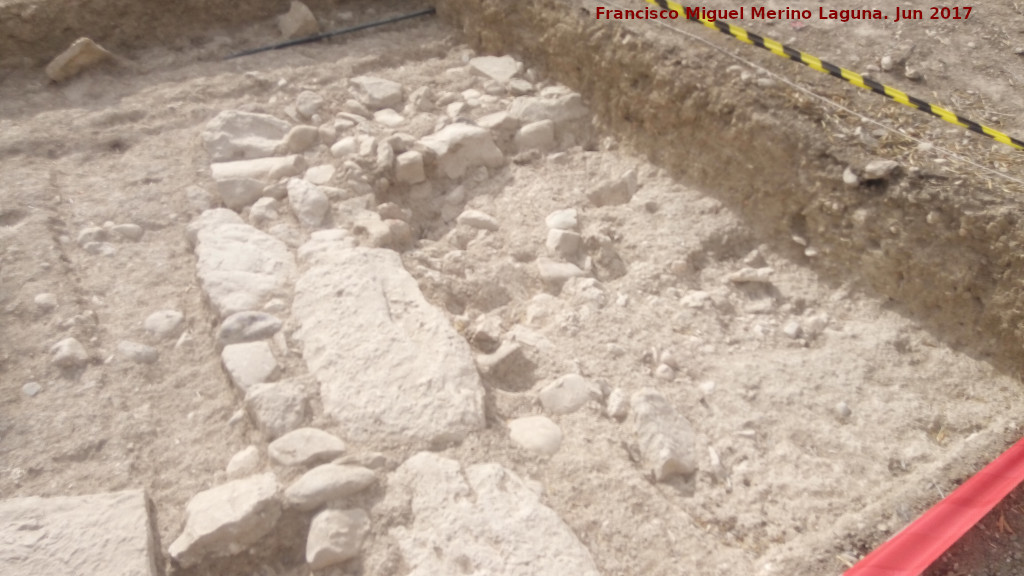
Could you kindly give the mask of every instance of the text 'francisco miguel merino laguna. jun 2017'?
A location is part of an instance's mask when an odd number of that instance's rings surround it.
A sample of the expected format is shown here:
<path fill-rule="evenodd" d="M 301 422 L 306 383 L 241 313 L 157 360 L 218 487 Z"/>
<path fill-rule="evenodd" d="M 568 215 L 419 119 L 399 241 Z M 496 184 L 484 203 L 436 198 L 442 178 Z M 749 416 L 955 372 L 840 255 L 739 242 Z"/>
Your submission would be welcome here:
<path fill-rule="evenodd" d="M 762 7 L 748 7 L 744 6 L 728 9 L 709 9 L 702 7 L 684 7 L 682 13 L 676 10 L 646 7 L 641 9 L 631 10 L 610 9 L 598 6 L 595 11 L 596 19 L 623 20 L 661 19 L 666 20 L 684 19 L 727 20 L 743 20 L 749 18 L 755 20 L 810 20 L 815 18 L 823 20 L 835 20 L 845 22 L 852 20 L 888 20 L 892 22 L 898 22 L 906 20 L 966 20 L 970 15 L 972 7 L 968 6 L 942 7 L 931 7 L 923 9 L 905 9 L 897 6 L 885 11 L 876 9 L 839 9 L 820 7 L 816 10 L 804 9 L 769 9 Z"/>

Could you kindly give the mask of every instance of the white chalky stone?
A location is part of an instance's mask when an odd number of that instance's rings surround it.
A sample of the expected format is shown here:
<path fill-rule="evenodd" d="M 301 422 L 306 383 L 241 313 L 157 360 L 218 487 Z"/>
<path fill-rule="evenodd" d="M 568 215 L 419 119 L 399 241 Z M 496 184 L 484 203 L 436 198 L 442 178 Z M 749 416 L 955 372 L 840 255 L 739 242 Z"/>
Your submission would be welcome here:
<path fill-rule="evenodd" d="M 80 342 L 74 338 L 65 338 L 51 347 L 52 363 L 61 368 L 70 369 L 78 368 L 88 362 L 89 356 L 87 352 Z"/>
<path fill-rule="evenodd" d="M 624 174 L 617 178 L 604 181 L 591 188 L 587 194 L 588 199 L 596 206 L 622 205 L 629 202 L 637 190 L 637 178 L 635 170 L 629 170 Z"/>
<path fill-rule="evenodd" d="M 135 224 L 120 224 L 112 227 L 111 232 L 125 239 L 133 241 L 137 241 L 141 239 L 144 233 L 143 227 Z"/>
<path fill-rule="evenodd" d="M 221 353 L 222 362 L 231 380 L 238 389 L 244 393 L 257 384 L 274 380 L 278 376 L 279 367 L 270 345 L 267 341 L 261 341 L 226 345 Z"/>
<path fill-rule="evenodd" d="M 346 451 L 346 444 L 336 436 L 315 428 L 299 428 L 284 435 L 272 442 L 268 447 L 268 454 L 275 463 L 285 466 L 303 466 L 314 462 L 328 460 L 338 457 Z"/>
<path fill-rule="evenodd" d="M 306 90 L 300 93 L 297 97 L 295 105 L 298 113 L 304 118 L 308 119 L 319 112 L 324 103 L 324 98 L 315 92 Z"/>
<path fill-rule="evenodd" d="M 361 76 L 350 79 L 353 86 L 353 91 L 361 103 L 373 110 L 378 110 L 384 108 L 400 108 L 403 101 L 403 89 L 401 84 L 381 78 L 365 76 Z"/>
<path fill-rule="evenodd" d="M 588 274 L 574 264 L 566 262 L 559 262 L 545 258 L 537 258 L 537 264 L 538 270 L 541 277 L 545 282 L 559 287 L 571 278 L 584 277 Z"/>
<path fill-rule="evenodd" d="M 627 416 L 629 409 L 629 398 L 625 391 L 620 388 L 615 388 L 609 395 L 607 400 L 605 413 L 610 417 L 621 421 Z"/>
<path fill-rule="evenodd" d="M 42 293 L 34 296 L 34 302 L 38 309 L 44 313 L 51 311 L 57 307 L 58 303 L 56 295 L 49 293 Z"/>
<path fill-rule="evenodd" d="M 312 11 L 303 3 L 296 0 L 292 0 L 289 11 L 277 18 L 278 27 L 282 35 L 286 39 L 296 39 L 316 35 L 319 31 L 319 25 Z"/>
<path fill-rule="evenodd" d="M 367 488 L 376 481 L 376 473 L 366 468 L 333 464 L 324 464 L 313 469 L 302 476 L 286 489 L 284 496 L 285 502 L 302 510 L 312 510 L 327 502 L 351 496 Z"/>
<path fill-rule="evenodd" d="M 849 167 L 846 167 L 842 175 L 842 179 L 845 185 L 851 187 L 859 185 L 859 179 L 855 172 Z"/>
<path fill-rule="evenodd" d="M 300 427 L 306 418 L 307 406 L 306 396 L 300 385 L 293 381 L 287 381 L 254 384 L 247 390 L 244 401 L 247 410 L 266 440 L 272 440 Z"/>
<path fill-rule="evenodd" d="M 533 416 L 516 419 L 508 423 L 510 439 L 522 448 L 536 454 L 549 456 L 555 454 L 560 448 L 563 436 L 561 429 L 556 423 L 544 416 Z"/>
<path fill-rule="evenodd" d="M 745 267 L 725 277 L 729 282 L 736 283 L 769 283 L 774 270 L 769 267 L 755 268 Z"/>
<path fill-rule="evenodd" d="M 538 398 L 546 411 L 553 414 L 566 414 L 574 412 L 582 407 L 589 401 L 600 397 L 600 393 L 596 386 L 578 374 L 568 374 L 557 379 L 543 388 L 538 394 Z"/>
<path fill-rule="evenodd" d="M 399 154 L 395 159 L 395 178 L 399 183 L 414 184 L 422 182 L 426 179 L 422 154 L 417 151 L 409 151 Z"/>
<path fill-rule="evenodd" d="M 287 186 L 289 203 L 299 221 L 305 226 L 311 228 L 317 228 L 322 224 L 330 205 L 329 199 L 319 187 L 308 181 L 292 177 L 288 182 Z"/>
<path fill-rule="evenodd" d="M 159 354 L 157 349 L 147 345 L 130 341 L 120 341 L 117 346 L 117 351 L 120 356 L 135 363 L 142 364 L 153 364 L 158 360 Z"/>
<path fill-rule="evenodd" d="M 385 108 L 374 113 L 374 121 L 391 128 L 397 127 L 405 123 L 406 119 L 401 114 L 390 108 Z"/>
<path fill-rule="evenodd" d="M 218 331 L 218 341 L 223 345 L 234 344 L 269 339 L 281 329 L 283 321 L 272 315 L 264 312 L 254 311 L 245 311 L 232 314 L 223 321 Z"/>
<path fill-rule="evenodd" d="M 168 548 L 169 555 L 184 567 L 195 565 L 207 557 L 229 555 L 240 552 L 271 531 L 280 515 L 280 503 L 277 498 L 278 484 L 272 473 L 232 481 L 199 493 L 191 499 L 187 507 L 185 526 L 181 534 Z"/>
<path fill-rule="evenodd" d="M 469 226 L 475 228 L 492 231 L 498 230 L 499 224 L 495 218 L 481 211 L 472 209 L 468 209 L 458 216 L 457 220 L 458 224 Z"/>
<path fill-rule="evenodd" d="M 320 136 L 320 131 L 317 127 L 306 125 L 299 125 L 293 127 L 284 138 L 281 145 L 281 150 L 294 154 L 300 154 L 312 148 L 317 142 Z"/>
<path fill-rule="evenodd" d="M 214 162 L 219 162 L 272 156 L 291 127 L 289 123 L 270 115 L 231 110 L 221 112 L 207 123 L 201 135 L 204 146 Z"/>
<path fill-rule="evenodd" d="M 329 183 L 336 173 L 336 168 L 330 164 L 321 165 L 310 167 L 304 174 L 303 179 L 315 185 L 324 185 Z"/>
<path fill-rule="evenodd" d="M 359 553 L 370 526 L 370 518 L 363 509 L 336 510 L 329 509 L 316 514 L 311 523 L 306 548 L 306 558 L 311 570 L 319 570 L 356 557 Z"/>
<path fill-rule="evenodd" d="M 555 126 L 553 121 L 549 120 L 543 120 L 537 122 L 531 123 L 524 126 L 518 131 L 514 139 L 518 151 L 523 152 L 531 150 L 538 150 L 545 153 L 555 147 Z"/>
<path fill-rule="evenodd" d="M 175 310 L 161 310 L 151 314 L 145 319 L 144 324 L 145 330 L 157 339 L 162 340 L 177 337 L 184 325 L 184 316 L 182 312 Z"/>
<path fill-rule="evenodd" d="M 558 210 L 549 214 L 544 221 L 549 229 L 572 230 L 576 229 L 578 225 L 578 214 L 575 208 Z"/>
<path fill-rule="evenodd" d="M 281 157 L 271 157 L 223 162 L 218 162 L 211 164 L 211 174 L 214 180 L 219 181 L 237 179 L 249 179 L 271 181 L 290 176 L 295 176 L 303 172 L 307 167 L 304 157 L 298 154 Z"/>
<path fill-rule="evenodd" d="M 901 166 L 898 162 L 890 160 L 873 160 L 866 165 L 862 174 L 865 181 L 885 180 Z"/>
<path fill-rule="evenodd" d="M 108 232 L 103 228 L 94 226 L 83 228 L 77 235 L 76 241 L 78 245 L 84 247 L 86 244 L 94 242 L 100 242 L 104 240 L 108 237 Z"/>
<path fill-rule="evenodd" d="M 787 336 L 794 339 L 798 338 L 801 335 L 802 331 L 800 324 L 796 321 L 792 320 L 783 325 L 782 332 Z"/>
<path fill-rule="evenodd" d="M 249 476 L 257 472 L 259 467 L 259 450 L 255 445 L 250 445 L 233 455 L 226 467 L 226 474 L 228 479 L 232 480 Z"/>
<path fill-rule="evenodd" d="M 437 155 L 437 165 L 441 172 L 449 178 L 461 178 L 469 169 L 481 166 L 496 168 L 504 165 L 505 159 L 501 151 L 495 144 L 490 131 L 481 127 L 460 123 L 455 123 L 444 127 L 435 133 L 425 137 L 419 142 Z"/>
<path fill-rule="evenodd" d="M 478 74 L 492 79 L 501 83 L 508 83 L 518 72 L 519 68 L 519 64 L 512 56 L 484 56 L 472 58 L 469 62 L 470 68 Z"/>
<path fill-rule="evenodd" d="M 690 477 L 697 471 L 698 465 L 694 447 L 695 437 L 692 427 L 687 419 L 674 410 L 666 398 L 654 389 L 645 389 L 632 395 L 631 403 L 634 414 L 638 442 L 646 465 L 654 474 L 656 480 L 663 481 L 679 476 Z"/>
<path fill-rule="evenodd" d="M 546 247 L 549 253 L 567 260 L 572 260 L 578 255 L 582 240 L 581 235 L 574 231 L 554 228 L 548 231 L 546 243 Z"/>

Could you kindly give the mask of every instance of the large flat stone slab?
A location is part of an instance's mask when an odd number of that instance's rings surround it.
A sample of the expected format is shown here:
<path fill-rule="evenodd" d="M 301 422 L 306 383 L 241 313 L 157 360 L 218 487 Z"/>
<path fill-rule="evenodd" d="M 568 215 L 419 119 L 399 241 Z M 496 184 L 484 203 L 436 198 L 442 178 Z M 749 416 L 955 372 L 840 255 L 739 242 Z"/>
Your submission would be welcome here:
<path fill-rule="evenodd" d="M 188 234 L 194 245 L 197 258 L 197 274 L 202 288 L 212 306 L 222 319 L 236 312 L 259 309 L 272 298 L 288 298 L 290 283 L 295 275 L 295 261 L 287 246 L 280 240 L 243 222 L 238 215 L 228 209 L 214 209 L 205 212 L 189 225 Z"/>
<path fill-rule="evenodd" d="M 267 114 L 253 113 L 236 110 L 229 110 L 221 112 L 208 122 L 201 136 L 205 147 L 214 162 L 220 162 L 273 156 L 280 147 L 285 136 L 291 128 L 290 123 Z"/>
<path fill-rule="evenodd" d="M 303 357 L 320 384 L 324 413 L 337 422 L 345 439 L 361 442 L 401 441 L 434 442 L 457 441 L 484 425 L 483 390 L 468 346 L 447 321 L 443 313 L 425 300 L 415 280 L 404 268 L 398 253 L 385 249 L 354 247 L 343 241 L 319 241 L 300 248 L 306 269 L 294 287 L 293 316 L 299 326 L 296 336 L 303 342 Z"/>
<path fill-rule="evenodd" d="M 412 523 L 392 528 L 389 533 L 397 542 L 405 564 L 410 568 L 407 576 L 423 576 L 441 574 L 489 574 L 505 576 L 598 576 L 598 571 L 590 553 L 555 512 L 541 503 L 538 496 L 519 476 L 497 464 L 479 464 L 463 468 L 460 463 L 429 452 L 421 452 L 405 462 L 389 477 L 387 501 L 398 503 L 409 502 Z"/>
<path fill-rule="evenodd" d="M 141 489 L 120 492 L 68 497 L 28 497 L 0 501 L 0 572 L 5 576 L 35 576 L 47 574 L 73 574 L 77 576 L 152 576 L 157 574 L 153 552 L 146 498 Z"/>

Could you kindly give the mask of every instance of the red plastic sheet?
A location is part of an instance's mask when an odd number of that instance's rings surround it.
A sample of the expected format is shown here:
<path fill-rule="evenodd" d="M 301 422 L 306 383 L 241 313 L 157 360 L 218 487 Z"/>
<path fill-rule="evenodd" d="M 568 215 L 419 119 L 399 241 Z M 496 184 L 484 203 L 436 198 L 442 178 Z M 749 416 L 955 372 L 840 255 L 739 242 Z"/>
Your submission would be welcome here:
<path fill-rule="evenodd" d="M 843 576 L 918 576 L 930 565 L 1024 480 L 1024 439 L 1022 439 L 899 533 L 879 547 L 846 572 Z"/>

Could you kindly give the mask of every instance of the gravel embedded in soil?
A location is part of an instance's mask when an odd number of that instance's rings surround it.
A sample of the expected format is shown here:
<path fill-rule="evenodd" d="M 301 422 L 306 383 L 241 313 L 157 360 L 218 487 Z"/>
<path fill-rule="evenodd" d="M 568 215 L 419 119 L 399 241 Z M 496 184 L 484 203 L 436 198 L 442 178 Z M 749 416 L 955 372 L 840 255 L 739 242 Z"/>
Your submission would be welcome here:
<path fill-rule="evenodd" d="M 283 188 L 274 211 L 241 210 L 245 221 L 282 240 L 293 253 L 322 222 L 393 243 L 426 298 L 465 339 L 485 376 L 487 426 L 441 454 L 465 467 L 499 465 L 522 478 L 586 548 L 600 574 L 732 574 L 836 572 L 902 527 L 1020 434 L 1014 416 L 1024 408 L 1017 379 L 950 346 L 942 334 L 885 304 L 856 274 L 843 278 L 815 272 L 832 255 L 807 238 L 767 237 L 716 192 L 681 183 L 637 154 L 628 139 L 584 125 L 556 125 L 551 139 L 492 128 L 503 162 L 482 146 L 476 168 L 452 162 L 439 172 L 414 168 L 391 183 L 367 183 L 386 231 L 336 219 Z M 100 69 L 57 87 L 20 72 L 0 84 L 0 170 L 12 177 L 0 215 L 3 338 L 0 443 L 5 455 L 0 491 L 9 496 L 83 494 L 144 487 L 152 499 L 163 552 L 181 534 L 187 502 L 196 494 L 225 483 L 231 456 L 254 444 L 265 455 L 267 441 L 254 421 L 234 417 L 243 402 L 222 370 L 217 313 L 203 298 L 185 228 L 210 200 L 189 186 L 215 191 L 200 133 L 211 118 L 228 109 L 264 113 L 296 125 L 320 119 L 316 143 L 301 153 L 307 166 L 335 166 L 324 186 L 343 189 L 353 173 L 416 164 L 400 131 L 409 130 L 413 142 L 450 126 L 485 124 L 484 117 L 508 109 L 525 82 L 573 110 L 578 97 L 526 61 L 515 90 L 496 89 L 494 75 L 510 73 L 505 59 L 468 65 L 474 52 L 437 19 L 225 64 L 212 57 L 258 42 L 273 23 L 206 39 L 185 50 L 150 48 L 131 53 L 139 70 Z M 676 476 L 656 473 L 621 400 L 654 387 L 689 424 L 695 464 Z M 385 481 L 348 503 L 369 513 L 373 525 L 348 573 L 385 573 L 402 553 L 390 533 L 410 523 L 386 496 Z M 1018 491 L 928 574 L 1011 574 L 980 568 L 990 557 L 972 551 L 1002 544 L 1014 560 Z M 230 563 L 219 561 L 173 573 L 304 573 L 303 541 L 273 540 Z M 283 321 L 282 337 L 267 341 L 282 376 L 308 391 L 306 360 L 286 302 L 266 302 Z M 412 446 L 354 443 L 342 436 L 348 454 L 385 479 L 415 452 Z M 509 439 L 509 423 L 544 413 L 561 429 L 561 442 L 530 453 Z M 394 85 L 353 78 L 380 77 L 399 85 L 406 100 L 422 86 L 432 91 L 434 122 L 421 125 L 394 100 Z M 568 410 L 546 408 L 547 388 L 569 373 L 587 381 Z M 159 349 L 154 365 L 108 361 L 122 340 Z M 350 117 L 358 101 L 398 107 L 393 114 Z M 311 424 L 334 433 L 338 428 L 315 399 L 309 406 Z M 52 367 L 50 346 L 72 336 L 79 345 Z M 279 521 L 304 535 L 311 518 L 293 511 Z M 353 137 L 353 148 L 334 155 L 330 134 Z M 105 233 L 107 221 L 135 225 L 124 239 Z M 574 271 L 543 282 L 541 270 L 572 265 Z M 367 137 L 394 154 L 361 155 Z M 347 193 L 327 190 L 323 199 L 337 212 Z M 40 387 L 35 397 L 21 390 L 29 381 Z M 285 487 L 298 473 L 278 471 Z M 109 241 L 110 250 L 85 248 Z M 400 242 L 397 230 L 418 240 Z"/>

